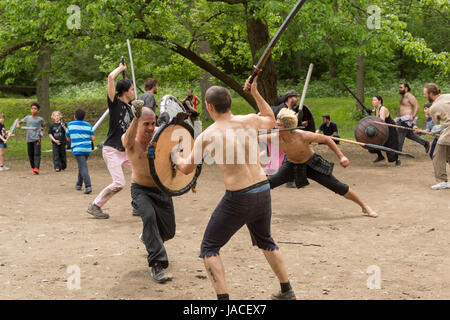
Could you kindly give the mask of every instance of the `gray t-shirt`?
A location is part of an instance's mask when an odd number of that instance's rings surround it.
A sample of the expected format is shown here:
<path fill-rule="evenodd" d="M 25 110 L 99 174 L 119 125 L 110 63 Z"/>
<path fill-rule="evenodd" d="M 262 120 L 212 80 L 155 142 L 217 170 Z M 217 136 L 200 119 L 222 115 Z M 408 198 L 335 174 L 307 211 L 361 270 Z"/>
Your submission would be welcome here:
<path fill-rule="evenodd" d="M 27 127 L 33 127 L 36 129 L 32 130 L 27 130 L 26 141 L 29 142 L 34 142 L 40 140 L 43 134 L 43 127 L 45 126 L 45 122 L 43 118 L 41 117 L 37 117 L 35 118 L 31 116 L 25 116 L 21 121 L 26 124 L 24 125 Z"/>
<path fill-rule="evenodd" d="M 154 112 L 156 111 L 157 105 L 154 96 L 151 92 L 146 92 L 141 95 L 140 95 L 138 99 L 144 101 L 144 106 L 149 107 L 151 107 Z"/>

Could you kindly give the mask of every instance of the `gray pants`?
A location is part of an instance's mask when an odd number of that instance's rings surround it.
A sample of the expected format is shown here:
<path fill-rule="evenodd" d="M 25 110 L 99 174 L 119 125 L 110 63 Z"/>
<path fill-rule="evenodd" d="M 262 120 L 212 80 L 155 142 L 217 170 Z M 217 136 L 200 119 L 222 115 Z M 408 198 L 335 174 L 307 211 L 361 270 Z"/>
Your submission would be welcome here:
<path fill-rule="evenodd" d="M 91 182 L 89 174 L 88 169 L 87 163 L 88 155 L 75 155 L 78 165 L 78 179 L 76 184 L 79 186 L 82 186 L 84 181 L 84 183 L 86 188 L 91 186 Z"/>
<path fill-rule="evenodd" d="M 132 183 L 131 188 L 132 206 L 139 211 L 143 224 L 143 238 L 148 254 L 148 263 L 151 268 L 155 262 L 159 262 L 163 268 L 167 268 L 169 263 L 167 253 L 163 243 L 175 236 L 176 227 L 173 202 L 171 197 L 154 187 L 147 187 Z"/>
<path fill-rule="evenodd" d="M 408 138 L 424 146 L 426 145 L 427 141 L 421 138 L 412 131 L 403 129 L 398 129 L 399 145 L 399 151 L 402 151 L 405 138 Z M 412 126 L 408 126 L 406 122 L 402 121 L 398 124 L 404 127 L 411 128 L 412 128 Z"/>
<path fill-rule="evenodd" d="M 450 145 L 445 145 L 437 144 L 434 151 L 433 158 L 433 163 L 435 176 L 436 180 L 438 183 L 442 182 L 446 182 L 448 181 L 446 169 L 447 161 L 450 163 Z"/>

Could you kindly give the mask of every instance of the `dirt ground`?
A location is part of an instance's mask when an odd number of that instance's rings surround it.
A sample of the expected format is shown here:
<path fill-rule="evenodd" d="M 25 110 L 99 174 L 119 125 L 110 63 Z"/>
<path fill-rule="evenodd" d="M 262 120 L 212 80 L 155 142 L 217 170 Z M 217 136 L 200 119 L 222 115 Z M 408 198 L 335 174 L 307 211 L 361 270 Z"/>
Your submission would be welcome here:
<path fill-rule="evenodd" d="M 199 180 L 196 194 L 190 192 L 174 199 L 177 227 L 176 237 L 166 243 L 170 261 L 168 272 L 174 276 L 172 281 L 162 285 L 154 283 L 147 263 L 145 247 L 138 239 L 142 227 L 141 218 L 131 216 L 129 181 L 127 187 L 103 208 L 111 215 L 109 220 L 95 220 L 84 211 L 104 186 L 110 183 L 110 177 L 101 158 L 89 159 L 89 165 L 94 192 L 87 196 L 75 190 L 76 162 L 68 153 L 69 164 L 66 172 L 53 172 L 50 158 L 44 159 L 40 176 L 32 176 L 25 160 L 6 162 L 12 170 L 0 174 L 0 299 L 216 299 L 198 254 L 203 233 L 211 213 L 225 192 L 218 168 L 205 165 Z M 421 147 L 407 140 L 404 151 L 417 155 L 415 159 L 402 158 L 403 165 L 399 169 L 388 163 L 372 164 L 374 156 L 358 146 L 340 145 L 352 163 L 345 169 L 336 165 L 334 174 L 350 186 L 380 215 L 375 219 L 362 216 L 358 206 L 311 181 L 309 186 L 300 190 L 281 187 L 272 191 L 272 233 L 284 256 L 291 282 L 298 299 L 450 299 L 450 223 L 450 190 L 433 191 L 429 188 L 434 182 L 432 163 Z M 279 285 L 260 251 L 252 246 L 248 231 L 244 226 L 221 251 L 231 299 L 269 299 L 271 293 L 279 290 Z M 68 284 L 74 284 L 67 268 L 74 265 L 78 266 L 81 274 L 80 289 L 68 289 Z M 324 146 L 315 146 L 316 150 L 326 158 L 337 163 L 337 157 Z M 380 275 L 381 289 L 368 289 L 368 278 Z"/>

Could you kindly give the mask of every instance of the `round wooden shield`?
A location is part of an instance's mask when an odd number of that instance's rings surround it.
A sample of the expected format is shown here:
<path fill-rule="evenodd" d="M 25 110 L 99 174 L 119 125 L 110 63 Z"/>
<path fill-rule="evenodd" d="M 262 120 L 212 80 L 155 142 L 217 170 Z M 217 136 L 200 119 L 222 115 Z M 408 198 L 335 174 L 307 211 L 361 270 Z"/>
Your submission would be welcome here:
<path fill-rule="evenodd" d="M 171 196 L 178 196 L 188 192 L 191 188 L 195 187 L 197 179 L 201 172 L 201 164 L 197 165 L 197 169 L 187 175 L 177 170 L 171 160 L 171 155 L 172 151 L 178 148 L 183 150 L 183 156 L 187 156 L 193 148 L 194 142 L 194 132 L 192 127 L 184 121 L 187 114 L 181 113 L 169 122 L 158 129 L 152 140 L 154 147 L 154 157 L 149 157 L 149 166 L 151 175 L 155 182 L 161 190 Z"/>
<path fill-rule="evenodd" d="M 359 121 L 355 129 L 355 135 L 356 141 L 369 144 L 379 145 L 381 146 L 385 144 L 388 138 L 389 134 L 389 128 L 380 124 L 377 124 L 377 122 L 385 122 L 381 118 L 374 116 L 367 116 Z"/>

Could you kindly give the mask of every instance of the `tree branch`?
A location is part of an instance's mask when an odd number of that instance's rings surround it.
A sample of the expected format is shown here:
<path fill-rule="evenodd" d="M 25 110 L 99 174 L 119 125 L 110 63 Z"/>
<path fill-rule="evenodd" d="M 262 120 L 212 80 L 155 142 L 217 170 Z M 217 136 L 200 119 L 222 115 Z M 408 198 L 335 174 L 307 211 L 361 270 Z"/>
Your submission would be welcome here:
<path fill-rule="evenodd" d="M 29 41 L 22 43 L 7 49 L 2 52 L 0 52 L 0 59 L 2 59 L 4 58 L 13 52 L 25 47 L 27 47 L 32 45 L 36 42 L 32 41 Z"/>
<path fill-rule="evenodd" d="M 240 84 L 228 75 L 209 62 L 198 55 L 194 52 L 167 39 L 161 36 L 153 35 L 148 30 L 143 31 L 135 36 L 136 39 L 140 39 L 154 41 L 162 46 L 167 47 L 174 52 L 179 54 L 189 60 L 196 65 L 209 73 L 227 85 L 242 97 L 257 111 L 257 106 L 255 101 L 253 97 L 248 93 L 243 90 L 243 86 L 244 85 Z M 163 44 L 170 44 L 168 46 Z"/>
<path fill-rule="evenodd" d="M 247 3 L 247 0 L 206 0 L 209 2 L 222 2 L 230 4 L 243 4 Z"/>

